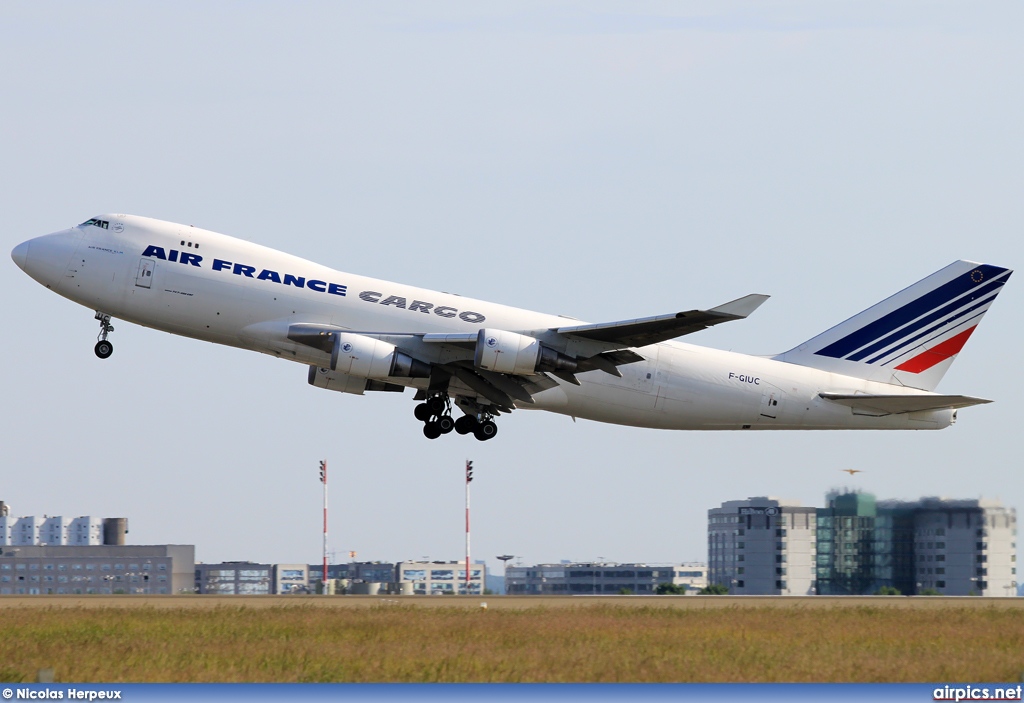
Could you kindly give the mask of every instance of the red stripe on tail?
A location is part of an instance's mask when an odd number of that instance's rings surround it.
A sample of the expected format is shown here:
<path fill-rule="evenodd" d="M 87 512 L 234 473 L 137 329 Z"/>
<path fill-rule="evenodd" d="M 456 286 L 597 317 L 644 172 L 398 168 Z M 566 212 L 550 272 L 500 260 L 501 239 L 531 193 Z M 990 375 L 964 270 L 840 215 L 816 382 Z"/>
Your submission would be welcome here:
<path fill-rule="evenodd" d="M 977 326 L 974 326 L 897 366 L 895 370 L 918 374 L 947 359 L 959 353 Z"/>

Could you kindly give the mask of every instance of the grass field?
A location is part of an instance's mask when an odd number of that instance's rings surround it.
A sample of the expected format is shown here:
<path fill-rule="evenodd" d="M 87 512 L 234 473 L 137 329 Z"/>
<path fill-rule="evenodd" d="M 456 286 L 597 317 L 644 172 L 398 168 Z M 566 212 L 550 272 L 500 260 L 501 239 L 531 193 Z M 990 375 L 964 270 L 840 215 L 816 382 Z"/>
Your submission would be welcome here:
<path fill-rule="evenodd" d="M 933 600 L 911 608 L 907 599 L 826 606 L 811 599 L 784 607 L 723 599 L 675 599 L 689 607 L 666 607 L 667 599 L 633 599 L 626 605 L 570 600 L 537 606 L 523 600 L 488 598 L 488 610 L 479 608 L 480 599 L 441 603 L 442 599 L 417 599 L 429 608 L 396 599 L 349 600 L 346 607 L 327 607 L 315 600 L 254 600 L 235 605 L 195 598 L 155 600 L 148 604 L 76 599 L 60 604 L 37 597 L 21 608 L 0 603 L 0 681 L 33 681 L 38 669 L 53 668 L 59 682 L 807 682 L 1019 681 L 1024 668 L 1024 608 Z"/>

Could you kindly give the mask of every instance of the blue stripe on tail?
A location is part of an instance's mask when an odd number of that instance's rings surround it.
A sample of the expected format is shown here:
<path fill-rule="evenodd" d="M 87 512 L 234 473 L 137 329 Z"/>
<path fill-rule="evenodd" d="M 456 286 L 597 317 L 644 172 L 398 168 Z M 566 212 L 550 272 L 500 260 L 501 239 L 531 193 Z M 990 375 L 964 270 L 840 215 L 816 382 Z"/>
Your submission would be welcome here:
<path fill-rule="evenodd" d="M 904 325 L 949 303 L 966 292 L 1004 273 L 1009 269 L 990 265 L 980 265 L 970 271 L 925 294 L 913 301 L 893 311 L 823 348 L 815 353 L 822 356 L 841 358 L 893 332 Z"/>

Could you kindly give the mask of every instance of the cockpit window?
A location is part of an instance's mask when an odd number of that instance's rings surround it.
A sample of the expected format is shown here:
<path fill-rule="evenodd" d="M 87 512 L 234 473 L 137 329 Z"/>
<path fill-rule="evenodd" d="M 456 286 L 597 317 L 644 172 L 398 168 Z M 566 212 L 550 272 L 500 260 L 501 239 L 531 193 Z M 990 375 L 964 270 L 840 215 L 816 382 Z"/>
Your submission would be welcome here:
<path fill-rule="evenodd" d="M 92 218 L 81 224 L 81 226 L 96 226 L 105 229 L 109 229 L 109 221 L 97 219 L 98 218 Z"/>

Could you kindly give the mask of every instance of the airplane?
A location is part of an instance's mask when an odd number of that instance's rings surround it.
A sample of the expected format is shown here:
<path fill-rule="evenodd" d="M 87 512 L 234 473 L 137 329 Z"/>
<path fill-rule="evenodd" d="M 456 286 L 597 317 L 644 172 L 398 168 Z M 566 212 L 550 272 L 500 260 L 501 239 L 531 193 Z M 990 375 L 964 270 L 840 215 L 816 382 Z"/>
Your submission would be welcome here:
<path fill-rule="evenodd" d="M 347 273 L 244 240 L 195 227 L 131 215 L 106 214 L 71 228 L 25 241 L 11 252 L 16 264 L 44 287 L 94 311 L 101 330 L 94 351 L 101 360 L 112 355 L 112 320 L 118 319 L 179 335 L 258 352 L 306 365 L 309 385 L 348 394 L 414 391 L 414 414 L 429 440 L 454 431 L 488 441 L 498 433 L 495 418 L 521 408 L 540 409 L 577 418 L 629 426 L 683 430 L 940 429 L 955 423 L 958 409 L 992 401 L 968 396 L 937 394 L 934 390 L 1013 271 L 994 265 L 959 260 L 790 350 L 767 358 L 690 345 L 676 339 L 725 322 L 748 318 L 769 296 L 753 293 L 716 307 L 594 324 Z M 463 414 L 454 420 L 453 406 Z"/>
<path fill-rule="evenodd" d="M 852 476 L 858 473 L 862 472 L 862 470 L 852 469 L 841 469 L 841 471 L 849 473 Z"/>

